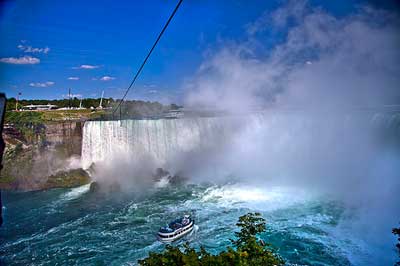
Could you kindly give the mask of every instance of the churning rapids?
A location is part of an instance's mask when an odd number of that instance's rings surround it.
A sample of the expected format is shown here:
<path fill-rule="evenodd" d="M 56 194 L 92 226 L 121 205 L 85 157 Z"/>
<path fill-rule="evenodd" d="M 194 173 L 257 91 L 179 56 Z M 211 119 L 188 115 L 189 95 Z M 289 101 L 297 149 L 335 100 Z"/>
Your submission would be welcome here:
<path fill-rule="evenodd" d="M 77 188 L 24 193 L 8 192 L 3 194 L 5 205 L 5 226 L 0 229 L 0 256 L 3 264 L 30 265 L 134 265 L 150 251 L 161 251 L 165 246 L 156 240 L 156 231 L 167 222 L 188 212 L 194 216 L 197 226 L 193 233 L 176 243 L 188 241 L 195 247 L 202 246 L 215 253 L 225 249 L 234 235 L 236 218 L 250 211 L 260 211 L 267 220 L 267 232 L 260 237 L 273 244 L 288 262 L 306 265 L 374 265 L 391 263 L 395 258 L 394 239 L 389 230 L 399 222 L 399 209 L 391 193 L 398 187 L 400 119 L 399 113 L 360 113 L 335 115 L 321 114 L 312 116 L 288 112 L 216 118 L 195 118 L 164 120 L 93 121 L 85 123 L 82 150 L 82 165 L 86 168 L 95 168 L 93 178 L 99 182 L 119 182 L 121 189 L 104 192 L 89 190 L 89 185 Z M 151 174 L 159 166 L 173 173 L 180 173 L 189 178 L 185 184 L 175 186 L 164 181 L 152 182 Z M 380 180 L 387 180 L 385 186 Z"/>

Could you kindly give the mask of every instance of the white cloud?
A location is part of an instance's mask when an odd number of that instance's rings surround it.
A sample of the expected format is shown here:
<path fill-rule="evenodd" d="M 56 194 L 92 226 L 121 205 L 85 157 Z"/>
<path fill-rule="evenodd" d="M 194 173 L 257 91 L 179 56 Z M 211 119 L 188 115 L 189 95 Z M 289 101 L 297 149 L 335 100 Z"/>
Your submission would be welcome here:
<path fill-rule="evenodd" d="M 148 87 L 149 88 L 154 88 L 158 86 L 154 84 L 150 84 L 142 86 L 146 88 Z"/>
<path fill-rule="evenodd" d="M 108 81 L 113 80 L 116 78 L 114 77 L 108 76 L 104 76 L 99 79 L 103 81 Z"/>
<path fill-rule="evenodd" d="M 276 10 L 271 14 L 272 22 L 275 27 L 283 27 L 287 25 L 290 20 L 293 20 L 297 22 L 304 18 L 309 13 L 307 0 L 289 0 L 286 5 Z M 266 23 L 262 26 L 266 27 L 268 24 Z"/>
<path fill-rule="evenodd" d="M 78 80 L 81 78 L 77 77 L 68 77 L 68 80 Z"/>
<path fill-rule="evenodd" d="M 30 86 L 35 87 L 40 87 L 42 88 L 51 86 L 55 84 L 55 82 L 49 81 L 45 82 L 42 83 L 40 82 L 35 83 L 33 82 L 29 84 Z"/>
<path fill-rule="evenodd" d="M 47 54 L 50 50 L 50 48 L 49 47 L 39 48 L 35 48 L 31 46 L 26 46 L 21 44 L 16 47 L 26 53 L 42 53 Z"/>
<path fill-rule="evenodd" d="M 13 64 L 23 65 L 26 64 L 36 64 L 40 63 L 40 59 L 38 58 L 33 57 L 29 56 L 25 56 L 17 58 L 14 57 L 2 58 L 1 57 L 0 62 L 4 63 Z"/>
<path fill-rule="evenodd" d="M 287 5 L 257 20 L 248 30 L 249 40 L 235 43 L 230 42 L 204 61 L 195 77 L 187 82 L 186 105 L 216 107 L 232 110 L 251 108 L 255 106 L 277 105 L 282 106 L 308 106 L 336 107 L 345 105 L 349 106 L 365 106 L 388 103 L 400 97 L 398 87 L 400 83 L 400 67 L 399 63 L 400 53 L 398 46 L 400 39 L 398 32 L 399 18 L 390 13 L 381 10 L 361 9 L 355 14 L 347 17 L 337 18 L 319 9 L 311 9 L 305 1 L 289 1 Z M 286 35 L 285 41 L 272 48 L 263 44 L 262 38 L 257 40 L 257 35 L 268 30 L 273 32 L 280 31 Z"/>
<path fill-rule="evenodd" d="M 77 67 L 71 67 L 74 69 L 96 69 L 100 67 L 99 65 L 92 65 L 84 64 L 82 65 L 81 65 Z"/>
<path fill-rule="evenodd" d="M 293 1 L 288 1 L 285 5 L 272 12 L 272 13 L 268 10 L 263 13 L 257 20 L 252 23 L 248 24 L 246 28 L 249 36 L 268 30 L 276 31 L 277 30 L 282 30 L 287 24 L 289 20 L 293 21 L 298 22 L 304 17 L 309 10 L 309 6 L 307 0 L 291 0 Z"/>

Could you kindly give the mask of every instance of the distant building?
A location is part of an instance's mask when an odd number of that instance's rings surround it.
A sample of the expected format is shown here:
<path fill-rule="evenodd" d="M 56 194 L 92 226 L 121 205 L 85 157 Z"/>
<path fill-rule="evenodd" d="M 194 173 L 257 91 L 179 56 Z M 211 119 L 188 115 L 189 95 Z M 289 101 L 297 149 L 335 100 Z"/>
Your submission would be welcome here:
<path fill-rule="evenodd" d="M 23 107 L 22 109 L 25 110 L 51 110 L 59 108 L 55 105 L 50 104 L 44 105 L 35 105 L 31 104 L 33 105 L 28 105 Z"/>
<path fill-rule="evenodd" d="M 169 110 L 169 111 L 164 113 L 163 117 L 169 119 L 175 119 L 184 117 L 183 109 L 181 107 L 180 109 L 174 110 Z"/>

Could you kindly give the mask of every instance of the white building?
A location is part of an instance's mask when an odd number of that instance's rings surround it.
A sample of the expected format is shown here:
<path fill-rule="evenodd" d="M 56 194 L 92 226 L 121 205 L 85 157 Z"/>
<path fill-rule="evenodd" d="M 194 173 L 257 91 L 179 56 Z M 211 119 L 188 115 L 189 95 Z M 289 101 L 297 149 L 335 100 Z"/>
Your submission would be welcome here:
<path fill-rule="evenodd" d="M 28 105 L 23 107 L 24 110 L 50 110 L 57 109 L 57 106 L 55 105 L 50 104 L 44 105 L 35 105 L 31 104 L 33 105 Z"/>

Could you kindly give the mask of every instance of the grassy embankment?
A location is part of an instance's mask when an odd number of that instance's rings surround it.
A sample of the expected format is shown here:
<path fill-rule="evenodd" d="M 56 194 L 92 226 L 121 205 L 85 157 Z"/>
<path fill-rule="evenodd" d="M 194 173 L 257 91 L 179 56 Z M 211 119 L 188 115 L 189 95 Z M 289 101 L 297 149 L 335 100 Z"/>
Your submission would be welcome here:
<path fill-rule="evenodd" d="M 32 141 L 36 137 L 43 134 L 43 132 L 46 123 L 66 121 L 73 121 L 82 120 L 97 119 L 102 117 L 106 112 L 102 110 L 94 112 L 88 109 L 82 110 L 62 110 L 40 111 L 19 111 L 21 112 L 10 111 L 6 112 L 5 119 L 5 124 L 13 124 L 22 134 L 28 141 Z"/>
<path fill-rule="evenodd" d="M 6 112 L 5 123 L 27 123 L 31 122 L 36 123 L 42 123 L 56 121 L 81 120 L 98 119 L 107 112 L 104 110 L 98 110 L 94 112 L 88 109 L 81 110 L 61 110 L 39 111 L 19 111 L 21 112 L 10 111 Z"/>

